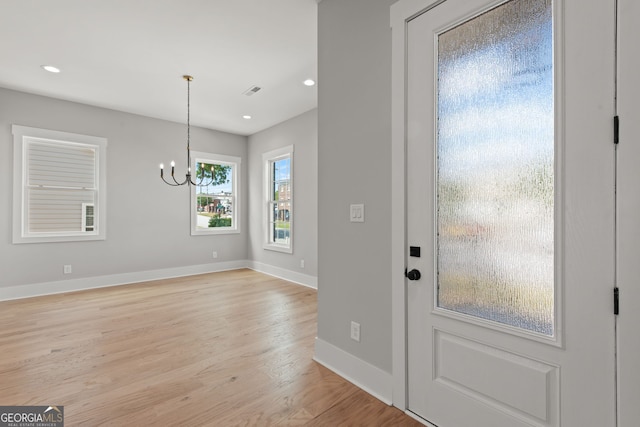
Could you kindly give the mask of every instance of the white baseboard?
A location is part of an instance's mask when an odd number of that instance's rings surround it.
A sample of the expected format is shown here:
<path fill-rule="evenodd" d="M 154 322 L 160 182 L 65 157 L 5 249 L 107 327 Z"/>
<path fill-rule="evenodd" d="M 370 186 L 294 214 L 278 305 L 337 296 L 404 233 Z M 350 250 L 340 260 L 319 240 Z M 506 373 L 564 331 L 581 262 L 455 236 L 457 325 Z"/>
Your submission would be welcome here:
<path fill-rule="evenodd" d="M 248 268 L 249 260 L 231 261 L 172 268 L 90 277 L 40 283 L 0 288 L 0 301 L 17 299 L 84 290 L 143 282 L 147 281 L 164 279 L 237 269 Z"/>
<path fill-rule="evenodd" d="M 247 268 L 292 282 L 312 288 L 317 290 L 317 277 L 281 268 L 255 261 L 248 261 L 248 265 Z"/>
<path fill-rule="evenodd" d="M 0 301 L 19 299 L 47 295 L 121 285 L 208 273 L 247 268 L 266 274 L 284 279 L 302 285 L 317 289 L 317 277 L 307 275 L 250 260 L 231 261 L 172 268 L 90 277 L 39 283 L 8 287 L 0 287 Z"/>
<path fill-rule="evenodd" d="M 315 346 L 315 350 L 313 359 L 334 372 L 388 405 L 392 405 L 392 375 L 356 357 L 351 354 L 316 337 Z"/>

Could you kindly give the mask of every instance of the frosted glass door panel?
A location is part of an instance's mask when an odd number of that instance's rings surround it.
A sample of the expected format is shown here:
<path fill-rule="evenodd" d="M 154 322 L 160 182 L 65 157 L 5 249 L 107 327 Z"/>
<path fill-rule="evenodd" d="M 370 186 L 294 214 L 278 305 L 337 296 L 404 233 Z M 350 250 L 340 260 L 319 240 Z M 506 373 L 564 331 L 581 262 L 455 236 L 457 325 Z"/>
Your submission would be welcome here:
<path fill-rule="evenodd" d="M 437 40 L 437 253 L 438 307 L 550 336 L 554 335 L 554 123 L 552 13 L 551 2 L 542 0 L 512 0 L 438 35 Z"/>

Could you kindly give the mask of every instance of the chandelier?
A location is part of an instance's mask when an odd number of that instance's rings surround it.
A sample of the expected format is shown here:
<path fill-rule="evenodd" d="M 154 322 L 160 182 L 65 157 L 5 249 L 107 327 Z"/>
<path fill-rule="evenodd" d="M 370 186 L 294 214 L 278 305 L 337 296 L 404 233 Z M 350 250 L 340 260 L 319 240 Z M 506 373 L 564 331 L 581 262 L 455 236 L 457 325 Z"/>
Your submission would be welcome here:
<path fill-rule="evenodd" d="M 211 180 L 207 183 L 203 183 L 206 174 L 204 169 L 205 165 L 201 162 L 201 169 L 199 181 L 195 183 L 192 179 L 191 170 L 190 135 L 190 83 L 193 79 L 193 77 L 189 75 L 184 75 L 183 79 L 187 81 L 187 172 L 184 181 L 178 182 L 175 177 L 175 162 L 171 160 L 171 178 L 173 182 L 168 181 L 164 177 L 164 164 L 160 164 L 160 178 L 167 184 L 173 186 L 191 185 L 206 186 L 210 185 L 215 181 L 214 166 L 211 166 Z M 196 170 L 196 178 L 198 174 Z"/>

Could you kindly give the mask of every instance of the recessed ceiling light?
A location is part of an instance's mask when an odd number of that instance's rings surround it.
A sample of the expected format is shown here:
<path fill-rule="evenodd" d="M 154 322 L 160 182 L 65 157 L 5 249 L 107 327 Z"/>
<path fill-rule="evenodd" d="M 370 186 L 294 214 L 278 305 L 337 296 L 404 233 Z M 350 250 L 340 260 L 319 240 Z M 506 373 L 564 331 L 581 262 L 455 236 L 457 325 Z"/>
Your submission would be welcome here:
<path fill-rule="evenodd" d="M 310 79 L 306 79 L 303 83 L 304 85 L 309 86 L 314 86 L 316 82 L 314 80 Z"/>
<path fill-rule="evenodd" d="M 45 70 L 52 73 L 58 73 L 61 71 L 58 68 L 50 65 L 42 65 L 41 67 Z"/>
<path fill-rule="evenodd" d="M 243 115 L 242 118 L 248 120 L 250 120 L 252 117 L 253 116 L 247 115 Z"/>

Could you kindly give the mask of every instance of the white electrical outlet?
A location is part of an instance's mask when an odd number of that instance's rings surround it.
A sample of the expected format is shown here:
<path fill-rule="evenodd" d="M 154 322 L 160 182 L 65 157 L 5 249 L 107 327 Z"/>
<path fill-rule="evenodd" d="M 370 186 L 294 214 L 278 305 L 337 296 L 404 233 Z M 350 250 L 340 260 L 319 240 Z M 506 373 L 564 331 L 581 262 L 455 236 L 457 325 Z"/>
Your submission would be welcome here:
<path fill-rule="evenodd" d="M 218 258 L 218 254 L 217 251 L 213 251 L 212 254 L 212 258 L 216 259 Z"/>
<path fill-rule="evenodd" d="M 72 266 L 70 265 L 64 265 L 63 268 L 63 273 L 66 274 L 71 274 L 72 272 Z"/>
<path fill-rule="evenodd" d="M 300 261 L 300 268 L 305 268 L 305 261 L 306 260 L 302 259 Z"/>
<path fill-rule="evenodd" d="M 351 339 L 352 339 L 357 342 L 360 342 L 360 324 L 356 322 L 352 321 L 351 322 Z"/>

